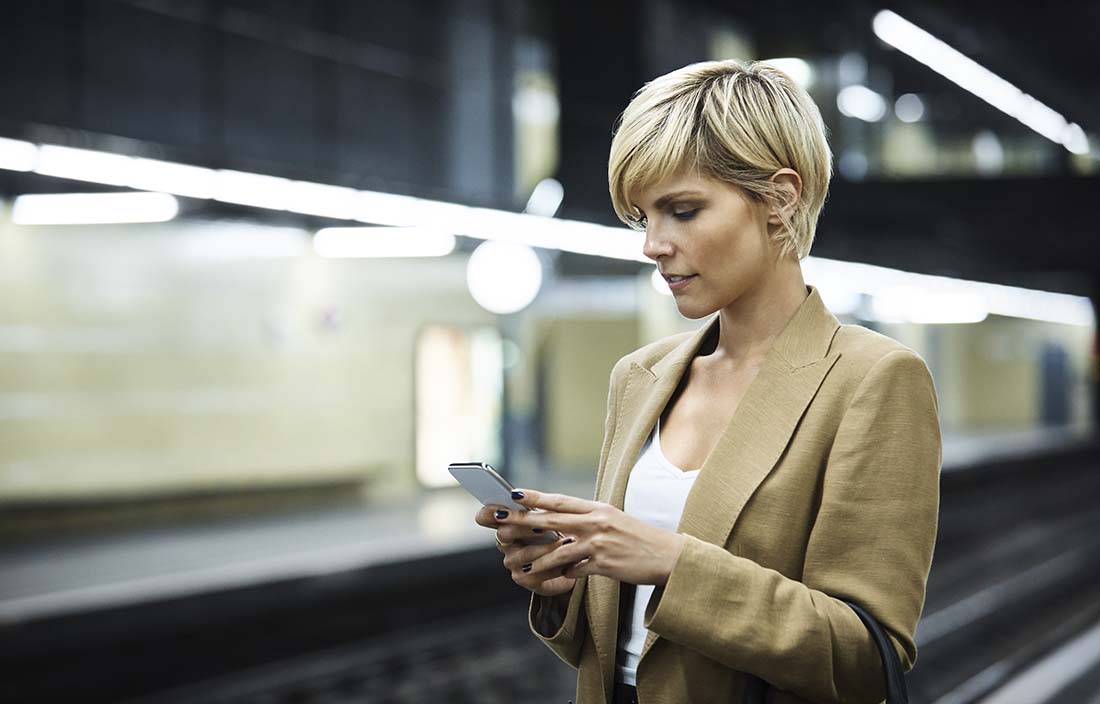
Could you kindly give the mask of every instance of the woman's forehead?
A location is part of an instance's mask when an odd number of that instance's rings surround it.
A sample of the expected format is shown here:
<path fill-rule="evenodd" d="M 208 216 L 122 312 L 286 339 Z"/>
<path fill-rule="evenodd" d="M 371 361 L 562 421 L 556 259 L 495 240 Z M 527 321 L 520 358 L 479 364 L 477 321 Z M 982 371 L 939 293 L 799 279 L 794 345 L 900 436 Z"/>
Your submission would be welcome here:
<path fill-rule="evenodd" d="M 721 186 L 720 182 L 697 173 L 689 171 L 680 171 L 665 178 L 646 184 L 642 184 L 630 193 L 632 203 L 641 207 L 657 201 L 668 195 L 689 191 L 704 194 L 708 193 Z"/>

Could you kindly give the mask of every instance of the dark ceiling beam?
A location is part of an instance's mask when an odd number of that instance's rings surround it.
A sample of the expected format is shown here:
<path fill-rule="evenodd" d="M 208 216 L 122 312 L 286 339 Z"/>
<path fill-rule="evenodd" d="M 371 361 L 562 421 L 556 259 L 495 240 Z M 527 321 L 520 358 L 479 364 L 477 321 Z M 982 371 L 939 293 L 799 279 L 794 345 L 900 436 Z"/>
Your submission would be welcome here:
<path fill-rule="evenodd" d="M 824 209 L 813 253 L 822 256 L 884 265 L 907 270 L 1007 283 L 1040 278 L 1050 281 L 1050 289 L 1088 295 L 1092 280 L 1100 278 L 1100 227 L 1095 218 L 1095 199 L 1100 190 L 1100 178 L 1063 176 L 1036 178 L 946 179 L 915 181 L 834 181 Z"/>
<path fill-rule="evenodd" d="M 208 26 L 231 37 L 253 40 L 305 55 L 399 79 L 439 85 L 446 77 L 445 66 L 424 56 L 349 37 L 327 22 L 327 15 L 339 10 L 339 4 L 321 3 L 304 9 L 311 21 L 307 24 L 300 24 L 267 14 L 252 11 L 223 2 L 204 2 L 182 3 L 169 0 L 111 0 L 116 3 L 179 21 Z"/>

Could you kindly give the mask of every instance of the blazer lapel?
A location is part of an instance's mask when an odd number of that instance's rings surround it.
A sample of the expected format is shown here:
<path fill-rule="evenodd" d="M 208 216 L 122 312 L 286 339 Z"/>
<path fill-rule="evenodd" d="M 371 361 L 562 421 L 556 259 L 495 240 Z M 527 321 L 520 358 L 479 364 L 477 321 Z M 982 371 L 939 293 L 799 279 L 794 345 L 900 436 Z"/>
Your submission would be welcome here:
<path fill-rule="evenodd" d="M 707 457 L 687 499 L 677 531 L 723 547 L 746 503 L 780 458 L 800 418 L 841 353 L 826 354 L 840 323 L 822 303 L 818 289 L 807 285 L 809 295 L 776 340 L 711 454 Z M 610 449 L 605 482 L 596 499 L 623 509 L 628 479 L 642 446 L 704 340 L 713 331 L 716 335 L 720 317 L 716 315 L 649 368 L 633 361 L 629 369 L 619 411 L 618 428 Z M 614 675 L 617 644 L 620 582 L 601 575 L 589 576 L 587 614 L 607 686 Z M 643 659 L 658 635 L 650 631 L 641 654 Z"/>

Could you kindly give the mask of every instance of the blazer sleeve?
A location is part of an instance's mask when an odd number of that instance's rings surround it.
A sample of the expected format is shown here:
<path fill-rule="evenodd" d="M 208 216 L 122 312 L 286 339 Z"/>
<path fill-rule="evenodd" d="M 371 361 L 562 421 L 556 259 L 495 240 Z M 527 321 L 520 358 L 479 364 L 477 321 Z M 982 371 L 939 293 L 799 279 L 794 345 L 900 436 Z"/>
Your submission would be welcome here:
<path fill-rule="evenodd" d="M 655 588 L 645 613 L 644 625 L 664 637 L 693 649 L 736 670 L 753 673 L 778 687 L 815 702 L 881 702 L 886 696 L 880 656 L 867 629 L 843 599 L 854 601 L 874 615 L 890 636 L 905 671 L 910 670 L 918 657 L 913 633 L 922 610 L 938 525 L 939 481 L 942 452 L 938 403 L 932 378 L 923 359 L 906 348 L 885 354 L 864 377 L 844 414 L 826 460 L 820 509 L 809 533 L 801 582 L 689 535 L 666 584 Z"/>
<path fill-rule="evenodd" d="M 584 610 L 584 598 L 587 582 L 587 574 L 578 577 L 571 592 L 554 597 L 545 597 L 532 592 L 528 612 L 529 628 L 541 640 L 561 659 L 575 669 L 579 669 L 580 650 L 587 633 L 587 621 Z M 624 361 L 624 357 L 614 365 L 610 377 L 604 437 L 600 453 L 593 499 L 597 498 L 605 470 L 615 429 L 618 409 L 620 379 Z"/>

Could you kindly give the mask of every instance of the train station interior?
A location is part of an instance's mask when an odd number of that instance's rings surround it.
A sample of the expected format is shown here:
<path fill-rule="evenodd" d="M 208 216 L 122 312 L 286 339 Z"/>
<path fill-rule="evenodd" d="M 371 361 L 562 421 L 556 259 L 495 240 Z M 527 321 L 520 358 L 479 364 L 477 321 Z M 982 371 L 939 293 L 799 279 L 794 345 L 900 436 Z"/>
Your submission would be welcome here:
<path fill-rule="evenodd" d="M 486 0 L 39 0 L 0 6 L 0 650 L 0 702 L 154 704 L 564 704 L 578 699 L 578 672 L 531 632 L 530 591 L 513 579 L 491 530 L 473 520 L 481 505 L 447 470 L 451 462 L 485 461 L 513 486 L 593 500 L 610 410 L 612 370 L 628 353 L 706 322 L 685 317 L 637 232 L 618 220 L 608 193 L 608 151 L 621 112 L 646 82 L 690 63 L 731 59 L 771 64 L 803 88 L 820 109 L 832 154 L 832 180 L 802 276 L 841 324 L 864 327 L 916 351 L 934 380 L 942 448 L 935 547 L 906 683 L 912 704 L 1100 704 L 1100 348 L 1096 334 L 1100 297 L 1100 7 L 1096 3 L 805 2 Z"/>

